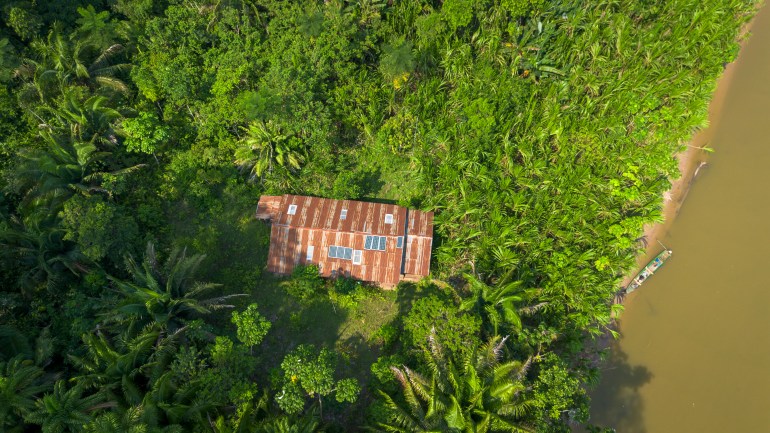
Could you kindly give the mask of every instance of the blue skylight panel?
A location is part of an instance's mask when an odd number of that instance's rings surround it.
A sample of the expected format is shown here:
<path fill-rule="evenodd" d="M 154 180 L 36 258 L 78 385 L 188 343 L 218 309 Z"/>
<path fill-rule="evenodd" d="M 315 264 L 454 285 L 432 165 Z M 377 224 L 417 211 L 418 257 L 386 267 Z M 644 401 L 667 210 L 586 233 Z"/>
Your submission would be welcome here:
<path fill-rule="evenodd" d="M 335 246 L 330 246 L 329 249 L 329 254 L 328 254 L 330 258 L 337 258 L 337 247 Z"/>
<path fill-rule="evenodd" d="M 365 249 L 370 250 L 368 249 L 372 249 L 372 246 L 373 236 L 366 236 L 365 241 Z"/>
<path fill-rule="evenodd" d="M 346 260 L 351 260 L 353 251 L 352 248 L 343 248 L 344 252 L 344 257 L 342 257 Z"/>
<path fill-rule="evenodd" d="M 398 238 L 397 236 L 397 248 L 402 248 L 403 246 L 403 240 L 404 240 L 403 236 L 399 236 Z"/>
<path fill-rule="evenodd" d="M 381 251 L 385 251 L 386 243 L 386 237 L 383 236 L 379 238 L 379 250 Z"/>

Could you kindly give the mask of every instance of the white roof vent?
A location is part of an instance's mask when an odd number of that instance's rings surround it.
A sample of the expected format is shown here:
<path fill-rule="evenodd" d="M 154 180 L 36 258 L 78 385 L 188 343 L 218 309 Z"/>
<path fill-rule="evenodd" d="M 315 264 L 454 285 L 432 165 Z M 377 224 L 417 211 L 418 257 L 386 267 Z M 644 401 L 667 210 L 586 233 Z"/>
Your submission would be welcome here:
<path fill-rule="evenodd" d="M 388 224 L 392 224 L 393 222 L 393 214 L 386 214 L 385 217 L 385 223 Z"/>
<path fill-rule="evenodd" d="M 289 206 L 288 211 L 287 210 L 288 215 L 295 215 L 296 213 L 297 207 L 298 206 L 293 204 Z"/>

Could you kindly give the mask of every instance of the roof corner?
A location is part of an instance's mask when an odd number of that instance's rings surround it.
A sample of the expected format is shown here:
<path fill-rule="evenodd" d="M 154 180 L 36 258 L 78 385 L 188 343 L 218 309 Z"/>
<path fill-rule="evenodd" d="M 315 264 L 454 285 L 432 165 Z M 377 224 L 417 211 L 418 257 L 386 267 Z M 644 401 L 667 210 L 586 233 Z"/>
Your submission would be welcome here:
<path fill-rule="evenodd" d="M 258 219 L 270 221 L 276 219 L 280 213 L 280 206 L 284 196 L 261 196 L 258 203 L 255 217 Z"/>

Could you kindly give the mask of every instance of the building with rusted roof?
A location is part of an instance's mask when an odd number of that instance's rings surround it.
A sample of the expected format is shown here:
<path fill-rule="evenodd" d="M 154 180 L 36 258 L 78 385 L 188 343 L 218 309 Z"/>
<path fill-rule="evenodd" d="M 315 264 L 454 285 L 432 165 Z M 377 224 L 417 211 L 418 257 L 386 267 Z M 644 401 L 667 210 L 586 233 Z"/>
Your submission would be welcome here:
<path fill-rule="evenodd" d="M 277 196 L 262 196 L 257 207 L 256 218 L 271 222 L 271 234 L 267 267 L 268 271 L 280 274 L 288 274 L 298 265 L 317 265 L 322 275 L 328 277 L 342 275 L 377 283 L 385 287 L 392 287 L 402 280 L 417 280 L 429 274 L 433 229 L 433 214 L 390 204 L 386 204 L 291 195 Z"/>

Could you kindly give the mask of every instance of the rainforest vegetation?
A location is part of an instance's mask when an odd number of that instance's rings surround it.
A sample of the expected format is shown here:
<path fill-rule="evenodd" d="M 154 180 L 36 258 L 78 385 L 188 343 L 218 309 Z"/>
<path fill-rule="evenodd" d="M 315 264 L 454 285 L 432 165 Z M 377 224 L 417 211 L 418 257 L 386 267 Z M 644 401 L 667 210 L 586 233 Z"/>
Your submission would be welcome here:
<path fill-rule="evenodd" d="M 662 194 L 678 174 L 675 156 L 693 133 L 707 123 L 707 104 L 723 67 L 737 56 L 739 31 L 756 10 L 753 0 L 304 0 L 6 0 L 0 6 L 0 430 L 8 432 L 336 432 L 365 430 L 399 432 L 567 432 L 575 425 L 597 432 L 608 426 L 590 426 L 586 391 L 597 378 L 597 358 L 589 342 L 610 331 L 615 291 L 643 245 L 642 225 L 661 220 Z M 387 291 L 349 279 L 323 280 L 312 266 L 282 278 L 265 272 L 269 227 L 252 217 L 259 195 L 287 193 L 389 202 L 436 212 L 431 278 Z"/>

